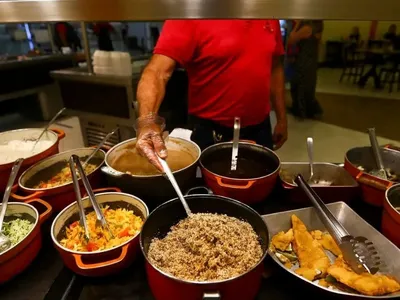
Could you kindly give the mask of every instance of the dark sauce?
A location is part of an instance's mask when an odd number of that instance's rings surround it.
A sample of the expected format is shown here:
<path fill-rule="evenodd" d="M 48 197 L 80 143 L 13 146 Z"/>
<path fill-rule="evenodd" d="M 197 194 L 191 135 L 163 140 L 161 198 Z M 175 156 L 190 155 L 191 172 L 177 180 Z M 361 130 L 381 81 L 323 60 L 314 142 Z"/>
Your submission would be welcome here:
<path fill-rule="evenodd" d="M 231 163 L 232 147 L 229 145 L 221 145 L 221 148 L 217 148 L 211 149 L 203 154 L 202 162 L 204 167 L 213 173 L 226 177 L 241 179 L 245 179 L 262 177 L 270 174 L 278 168 L 279 162 L 277 158 L 272 154 L 256 146 L 245 145 L 240 145 L 239 150 L 237 166 L 237 170 L 231 172 Z"/>

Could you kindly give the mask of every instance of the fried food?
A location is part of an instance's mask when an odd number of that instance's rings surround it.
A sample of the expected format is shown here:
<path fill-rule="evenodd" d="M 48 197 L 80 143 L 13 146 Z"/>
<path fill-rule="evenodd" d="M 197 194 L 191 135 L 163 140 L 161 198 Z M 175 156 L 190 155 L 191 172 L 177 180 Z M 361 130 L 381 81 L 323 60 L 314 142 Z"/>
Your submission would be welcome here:
<path fill-rule="evenodd" d="M 364 295 L 375 296 L 385 295 L 391 293 L 396 292 L 400 290 L 400 284 L 395 278 L 385 275 L 376 274 L 374 275 L 368 273 L 358 274 L 353 271 L 345 262 L 340 255 L 336 260 L 334 264 L 328 268 L 327 272 L 338 281 L 352 288 L 360 293 Z"/>
<path fill-rule="evenodd" d="M 319 242 L 322 246 L 325 249 L 329 251 L 336 256 L 342 255 L 342 253 L 340 249 L 336 243 L 333 238 L 329 233 L 323 232 L 319 230 L 315 230 L 310 232 L 313 238 Z"/>
<path fill-rule="evenodd" d="M 286 233 L 283 231 L 280 232 L 274 236 L 273 237 L 271 242 L 274 247 L 279 250 L 284 251 L 285 251 L 290 247 L 294 237 L 293 234 L 293 230 L 291 229 L 289 229 Z"/>
<path fill-rule="evenodd" d="M 298 274 L 302 276 L 311 281 L 325 276 L 328 268 L 330 265 L 330 261 L 323 248 L 319 242 L 313 239 L 313 238 L 302 221 L 295 215 L 292 215 L 291 219 L 294 236 L 293 245 L 294 250 L 299 260 L 300 268 L 295 271 Z"/>

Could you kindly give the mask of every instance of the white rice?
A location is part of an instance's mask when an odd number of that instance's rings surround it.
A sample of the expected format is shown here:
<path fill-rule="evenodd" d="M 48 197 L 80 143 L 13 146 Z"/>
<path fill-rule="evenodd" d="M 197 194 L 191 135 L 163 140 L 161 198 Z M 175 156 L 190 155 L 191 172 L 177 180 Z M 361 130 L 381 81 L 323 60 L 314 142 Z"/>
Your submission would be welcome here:
<path fill-rule="evenodd" d="M 12 140 L 7 143 L 0 146 L 0 164 L 5 164 L 13 162 L 19 158 L 27 158 L 37 154 L 51 147 L 54 143 L 53 141 L 45 140 L 40 140 L 35 147 L 34 151 L 32 151 L 35 141 L 30 141 Z"/>

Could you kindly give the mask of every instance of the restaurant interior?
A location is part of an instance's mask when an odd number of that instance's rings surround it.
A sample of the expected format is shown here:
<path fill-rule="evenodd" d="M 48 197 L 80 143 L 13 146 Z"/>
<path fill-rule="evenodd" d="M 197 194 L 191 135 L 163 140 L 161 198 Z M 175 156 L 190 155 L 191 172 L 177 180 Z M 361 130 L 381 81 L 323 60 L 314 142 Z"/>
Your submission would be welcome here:
<path fill-rule="evenodd" d="M 312 294 L 329 299 L 400 298 L 400 118 L 400 22 L 397 14 L 400 4 L 390 0 L 327 1 L 326 5 L 317 0 L 255 1 L 224 0 L 222 6 L 211 7 L 207 1 L 178 0 L 119 1 L 95 0 L 33 1 L 0 1 L 0 195 L 3 199 L 0 209 L 0 300 L 41 300 L 66 299 L 207 300 L 294 299 Z M 165 96 L 158 113 L 165 120 L 166 142 L 170 157 L 171 171 L 135 174 L 135 165 L 153 167 L 140 155 L 133 156 L 137 135 L 134 125 L 139 115 L 137 92 L 139 81 L 168 19 L 278 19 L 284 48 L 285 102 L 289 136 L 281 149 L 271 150 L 252 141 L 239 141 L 239 131 L 233 131 L 233 140 L 202 149 L 192 141 L 188 111 L 189 78 L 183 65 L 176 67 L 166 87 Z M 289 43 L 289 36 L 298 23 L 322 21 L 323 27 L 318 44 L 318 68 L 315 95 L 324 113 L 312 118 L 300 117 L 293 111 L 292 80 L 296 75 L 295 63 L 301 47 Z M 222 230 L 231 237 L 223 249 L 212 249 L 214 256 L 205 258 L 196 237 L 213 239 L 212 246 L 223 244 Z M 241 152 L 257 162 L 246 170 L 251 174 L 232 175 L 235 144 L 238 169 Z M 213 169 L 225 157 L 231 170 L 221 174 Z M 204 219 L 206 234 L 194 226 L 192 214 Z M 21 235 L 11 226 L 29 226 L 16 243 L 10 235 Z M 169 175 L 173 175 L 184 196 L 182 201 Z M 278 121 L 273 109 L 270 115 L 272 131 Z M 93 245 L 94 236 L 106 240 L 104 246 Z M 256 240 L 243 242 L 247 229 Z M 182 167 L 171 166 L 175 154 Z M 26 150 L 18 143 L 33 144 L 32 150 Z M 12 242 L 2 250 L 3 236 Z M 180 277 L 177 269 L 194 277 Z M 265 167 L 259 175 L 255 170 L 264 163 Z M 70 180 L 58 179 L 67 174 Z"/>

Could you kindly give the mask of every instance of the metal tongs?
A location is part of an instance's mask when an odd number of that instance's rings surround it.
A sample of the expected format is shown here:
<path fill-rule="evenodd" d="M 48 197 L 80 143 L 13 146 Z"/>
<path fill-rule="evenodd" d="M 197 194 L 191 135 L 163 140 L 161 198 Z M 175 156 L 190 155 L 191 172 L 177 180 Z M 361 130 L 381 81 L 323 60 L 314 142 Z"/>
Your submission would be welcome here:
<path fill-rule="evenodd" d="M 240 119 L 239 117 L 235 117 L 234 122 L 234 128 L 233 139 L 232 150 L 231 167 L 231 171 L 236 171 L 237 167 L 238 153 L 239 144 L 240 132 Z"/>
<path fill-rule="evenodd" d="M 73 182 L 74 190 L 76 195 L 76 199 L 79 209 L 80 223 L 84 228 L 86 241 L 90 241 L 90 234 L 89 232 L 81 196 L 80 188 L 78 179 L 77 170 L 81 179 L 89 199 L 93 207 L 97 217 L 96 226 L 101 226 L 108 231 L 111 237 L 114 237 L 109 227 L 98 203 L 96 199 L 93 191 L 91 187 L 88 179 L 85 173 L 79 158 L 77 155 L 71 155 L 69 162 Z"/>
<path fill-rule="evenodd" d="M 355 237 L 351 236 L 344 227 L 340 223 L 331 212 L 312 188 L 307 183 L 301 175 L 298 175 L 295 180 L 296 184 L 304 191 L 312 203 L 317 212 L 318 216 L 341 250 L 344 259 L 354 271 L 359 274 L 367 272 L 373 274 L 383 270 L 385 266 L 378 253 L 373 243 L 363 236 Z"/>

